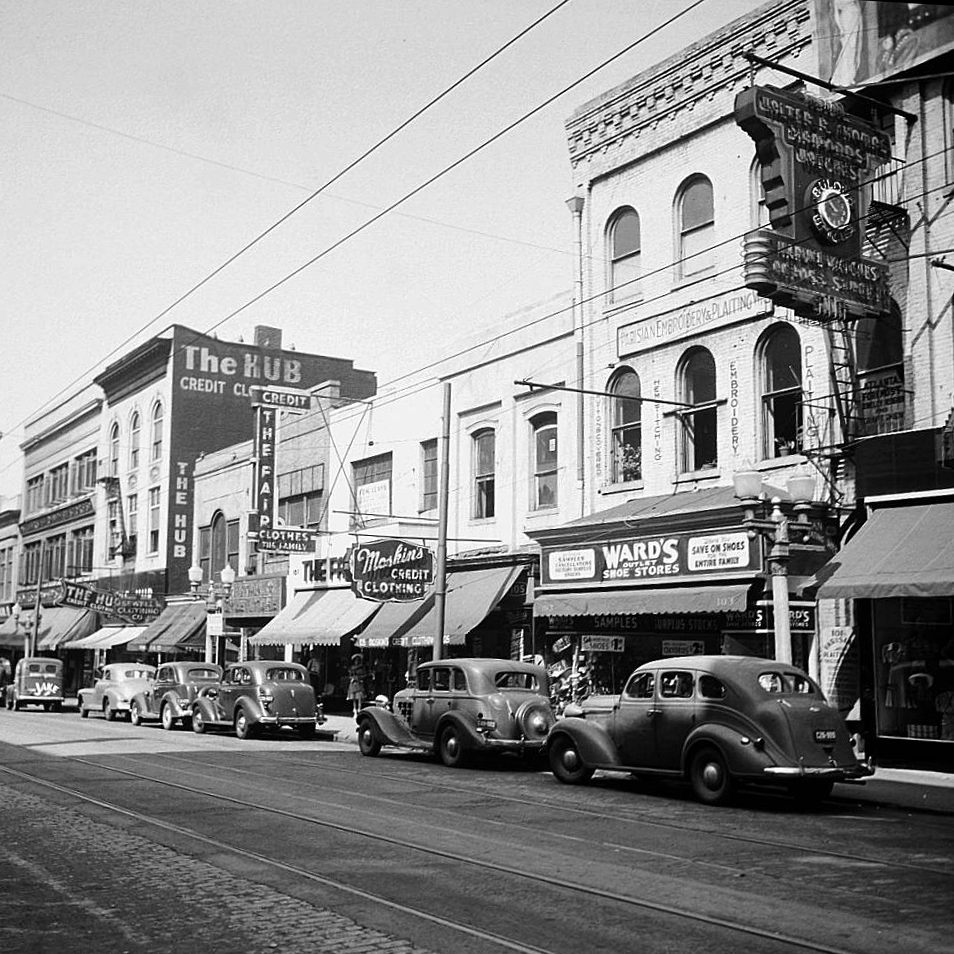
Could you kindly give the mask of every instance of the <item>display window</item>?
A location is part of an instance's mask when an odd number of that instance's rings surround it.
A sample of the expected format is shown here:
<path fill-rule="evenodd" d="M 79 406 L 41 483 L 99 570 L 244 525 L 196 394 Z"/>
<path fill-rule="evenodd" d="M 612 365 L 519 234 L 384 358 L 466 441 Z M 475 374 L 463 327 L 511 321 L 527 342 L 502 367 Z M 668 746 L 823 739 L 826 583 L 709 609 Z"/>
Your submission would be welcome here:
<path fill-rule="evenodd" d="M 946 597 L 925 599 L 909 598 L 872 600 L 872 613 L 878 735 L 917 739 L 954 741 L 954 600 Z"/>

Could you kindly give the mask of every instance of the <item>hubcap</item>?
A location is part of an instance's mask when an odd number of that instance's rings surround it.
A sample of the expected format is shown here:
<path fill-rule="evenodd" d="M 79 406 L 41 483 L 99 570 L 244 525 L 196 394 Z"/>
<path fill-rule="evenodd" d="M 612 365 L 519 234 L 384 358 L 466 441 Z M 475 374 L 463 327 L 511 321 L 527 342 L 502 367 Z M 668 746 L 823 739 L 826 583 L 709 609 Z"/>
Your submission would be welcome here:
<path fill-rule="evenodd" d="M 452 734 L 445 739 L 445 748 L 449 755 L 453 756 L 456 755 L 459 745 L 457 737 Z"/>
<path fill-rule="evenodd" d="M 574 771 L 579 767 L 580 762 L 578 754 L 576 750 L 572 748 L 568 748 L 564 751 L 562 761 L 564 766 L 567 770 Z"/>
<path fill-rule="evenodd" d="M 703 782 L 707 788 L 714 791 L 719 789 L 722 785 L 723 775 L 720 767 L 717 763 L 709 762 L 704 767 L 702 773 L 702 778 Z"/>

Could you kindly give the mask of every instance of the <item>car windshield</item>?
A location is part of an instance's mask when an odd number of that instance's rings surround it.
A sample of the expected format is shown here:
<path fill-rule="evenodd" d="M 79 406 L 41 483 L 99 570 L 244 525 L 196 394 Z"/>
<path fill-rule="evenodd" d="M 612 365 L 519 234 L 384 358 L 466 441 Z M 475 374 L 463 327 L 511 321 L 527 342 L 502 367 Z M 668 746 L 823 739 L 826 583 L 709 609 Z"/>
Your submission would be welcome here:
<path fill-rule="evenodd" d="M 271 681 L 295 681 L 300 682 L 304 681 L 304 674 L 298 670 L 289 668 L 273 668 L 266 671 L 266 680 Z"/>
<path fill-rule="evenodd" d="M 540 688 L 536 673 L 510 670 L 496 672 L 494 679 L 496 688 L 502 690 L 523 690 L 536 691 Z"/>
<path fill-rule="evenodd" d="M 186 673 L 186 679 L 191 680 L 217 680 L 219 675 L 216 670 L 205 668 L 191 668 Z"/>
<path fill-rule="evenodd" d="M 759 684 L 764 691 L 775 694 L 797 694 L 810 695 L 815 694 L 818 690 L 808 677 L 794 672 L 768 671 L 760 674 L 758 678 Z"/>

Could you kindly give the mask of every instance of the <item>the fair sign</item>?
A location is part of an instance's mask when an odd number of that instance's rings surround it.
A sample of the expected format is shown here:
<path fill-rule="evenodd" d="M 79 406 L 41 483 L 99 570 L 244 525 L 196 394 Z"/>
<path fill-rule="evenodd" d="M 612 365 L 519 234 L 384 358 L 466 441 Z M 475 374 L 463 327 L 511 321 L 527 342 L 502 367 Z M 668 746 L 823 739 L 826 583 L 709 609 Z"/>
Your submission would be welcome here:
<path fill-rule="evenodd" d="M 672 582 L 709 576 L 728 576 L 754 573 L 761 569 L 761 553 L 758 545 L 743 531 L 707 532 L 635 537 L 612 537 L 597 545 L 544 548 L 542 563 L 542 585 L 589 583 L 609 584 L 650 583 L 662 580 Z"/>
<path fill-rule="evenodd" d="M 394 539 L 382 539 L 356 545 L 352 548 L 350 565 L 353 591 L 359 598 L 381 602 L 406 602 L 424 599 L 428 594 L 434 581 L 434 553 L 429 548 Z"/>

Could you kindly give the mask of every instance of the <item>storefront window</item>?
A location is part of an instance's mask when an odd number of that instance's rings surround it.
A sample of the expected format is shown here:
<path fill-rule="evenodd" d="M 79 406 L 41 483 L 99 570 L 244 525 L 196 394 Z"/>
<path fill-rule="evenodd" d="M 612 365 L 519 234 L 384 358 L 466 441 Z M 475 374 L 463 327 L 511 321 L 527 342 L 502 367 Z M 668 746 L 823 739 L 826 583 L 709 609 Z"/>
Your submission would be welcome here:
<path fill-rule="evenodd" d="M 932 599 L 899 598 L 872 601 L 872 620 L 874 635 L 877 730 L 879 735 L 932 740 L 954 741 L 954 612 L 954 601 L 948 597 Z"/>

